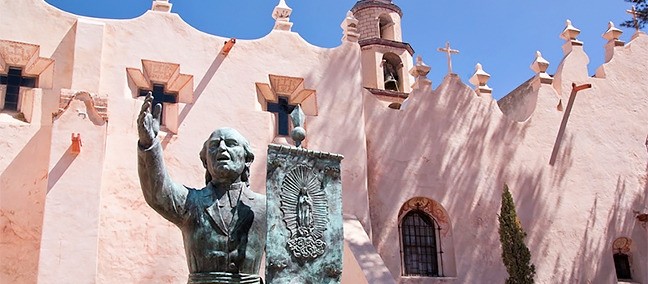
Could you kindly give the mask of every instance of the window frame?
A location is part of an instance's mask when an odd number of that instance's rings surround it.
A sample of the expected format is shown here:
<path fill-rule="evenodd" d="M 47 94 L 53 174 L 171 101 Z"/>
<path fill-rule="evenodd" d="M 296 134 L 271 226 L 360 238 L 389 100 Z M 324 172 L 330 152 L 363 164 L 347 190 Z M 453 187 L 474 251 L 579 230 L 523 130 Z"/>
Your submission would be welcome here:
<path fill-rule="evenodd" d="M 434 217 L 419 209 L 415 209 L 408 212 L 402 217 L 399 223 L 400 254 L 401 262 L 401 276 L 408 277 L 444 277 L 443 266 L 443 251 L 441 243 L 441 227 Z M 430 257 L 430 261 L 432 266 L 429 273 L 414 272 L 410 270 L 407 250 L 411 248 L 421 250 L 432 249 L 433 253 L 429 255 L 425 255 L 422 257 Z M 418 218 L 423 222 L 432 226 L 427 230 L 414 227 L 414 235 L 405 236 L 405 224 L 409 219 L 407 218 Z M 426 231 L 432 233 L 433 243 L 425 245 L 422 247 L 417 247 L 418 244 L 424 242 L 418 237 L 431 237 L 428 235 L 419 235 L 419 233 L 426 233 Z M 414 238 L 414 244 L 405 244 L 408 242 L 405 237 Z"/>

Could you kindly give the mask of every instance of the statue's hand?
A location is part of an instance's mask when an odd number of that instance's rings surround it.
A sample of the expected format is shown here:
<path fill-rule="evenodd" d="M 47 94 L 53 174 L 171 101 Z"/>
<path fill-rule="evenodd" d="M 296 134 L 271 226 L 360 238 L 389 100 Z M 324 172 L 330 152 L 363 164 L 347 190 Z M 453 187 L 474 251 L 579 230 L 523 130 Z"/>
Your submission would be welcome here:
<path fill-rule="evenodd" d="M 155 138 L 156 138 L 160 128 L 160 117 L 162 108 L 161 104 L 157 104 L 153 107 L 153 111 L 151 114 L 151 109 L 152 105 L 153 97 L 151 92 L 149 92 L 145 99 L 143 104 L 139 115 L 137 121 L 138 127 L 139 141 L 139 145 L 144 148 L 148 148 L 152 146 Z"/>

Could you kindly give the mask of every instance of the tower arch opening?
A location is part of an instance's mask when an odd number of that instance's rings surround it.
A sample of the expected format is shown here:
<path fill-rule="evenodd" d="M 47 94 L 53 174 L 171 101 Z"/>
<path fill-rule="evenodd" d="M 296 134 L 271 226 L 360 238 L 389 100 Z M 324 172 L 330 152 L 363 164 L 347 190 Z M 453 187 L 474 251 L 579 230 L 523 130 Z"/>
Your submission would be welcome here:
<path fill-rule="evenodd" d="M 389 14 L 384 13 L 380 15 L 379 14 L 378 19 L 379 37 L 382 39 L 390 40 L 394 41 L 395 39 L 395 24 L 392 18 Z"/>
<path fill-rule="evenodd" d="M 385 90 L 389 90 L 399 92 L 405 88 L 402 84 L 403 73 L 402 75 L 403 63 L 401 59 L 398 55 L 392 53 L 384 53 L 381 64 L 383 70 L 384 88 Z"/>

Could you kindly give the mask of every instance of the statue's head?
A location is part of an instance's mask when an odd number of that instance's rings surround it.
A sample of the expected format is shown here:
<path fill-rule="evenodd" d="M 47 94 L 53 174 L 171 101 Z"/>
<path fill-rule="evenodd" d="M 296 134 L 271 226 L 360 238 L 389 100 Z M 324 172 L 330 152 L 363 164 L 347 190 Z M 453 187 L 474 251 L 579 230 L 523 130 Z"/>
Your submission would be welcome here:
<path fill-rule="evenodd" d="M 249 184 L 250 166 L 254 159 L 254 155 L 251 150 L 249 143 L 239 132 L 231 128 L 219 128 L 211 134 L 204 144 L 200 154 L 201 161 L 206 169 L 205 179 L 207 184 L 212 181 L 221 182 L 231 182 L 243 181 Z"/>

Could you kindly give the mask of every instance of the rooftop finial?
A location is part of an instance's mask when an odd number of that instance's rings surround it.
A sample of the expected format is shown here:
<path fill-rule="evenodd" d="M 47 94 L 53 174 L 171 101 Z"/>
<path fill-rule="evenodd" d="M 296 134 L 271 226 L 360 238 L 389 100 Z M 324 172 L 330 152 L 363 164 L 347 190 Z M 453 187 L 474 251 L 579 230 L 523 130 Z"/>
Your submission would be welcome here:
<path fill-rule="evenodd" d="M 566 26 L 562 32 L 560 36 L 560 37 L 566 41 L 562 48 L 565 55 L 569 54 L 574 46 L 582 46 L 583 42 L 579 41 L 577 38 L 581 31 L 572 25 L 572 23 L 569 19 L 567 20 L 566 21 Z"/>
<path fill-rule="evenodd" d="M 431 68 L 423 62 L 422 56 L 417 56 L 416 63 L 414 67 L 410 69 L 410 74 L 415 77 L 415 81 L 413 85 L 412 84 L 412 89 L 422 89 L 431 86 L 431 81 L 427 78 L 427 74 L 429 73 Z"/>
<path fill-rule="evenodd" d="M 484 71 L 482 66 L 480 63 L 476 63 L 475 72 L 468 82 L 476 86 L 475 90 L 478 96 L 490 95 L 492 93 L 492 89 L 486 84 L 490 78 L 490 74 Z"/>
<path fill-rule="evenodd" d="M 274 30 L 279 30 L 290 31 L 293 24 L 288 20 L 293 10 L 286 4 L 285 0 L 280 0 L 278 4 L 274 9 L 272 15 L 276 22 L 275 23 Z"/>
<path fill-rule="evenodd" d="M 173 4 L 169 3 L 169 0 L 154 0 L 152 4 L 152 6 L 151 10 L 155 11 L 166 12 L 170 12 L 172 5 Z"/>
<path fill-rule="evenodd" d="M 543 58 L 541 52 L 536 50 L 536 54 L 535 59 L 530 66 L 530 69 L 534 71 L 536 75 L 538 79 L 539 77 L 540 83 L 546 84 L 550 84 L 553 82 L 553 78 L 548 74 L 546 72 L 548 68 L 550 63 L 545 59 Z"/>
<path fill-rule="evenodd" d="M 357 27 L 359 22 L 355 17 L 351 11 L 348 11 L 345 18 L 341 24 L 341 28 L 343 29 L 343 36 L 342 41 L 357 42 L 359 38 L 360 34 Z"/>
<path fill-rule="evenodd" d="M 625 44 L 625 42 L 619 39 L 623 32 L 620 29 L 616 28 L 611 20 L 608 24 L 608 28 L 606 32 L 601 36 L 608 41 L 607 42 L 604 47 L 605 47 L 605 61 L 606 63 L 610 61 L 614 55 L 615 47 L 623 47 Z M 599 72 L 597 71 L 597 76 L 604 76 L 604 74 L 598 74 Z"/>
<path fill-rule="evenodd" d="M 606 32 L 602 35 L 602 37 L 609 41 L 614 40 L 619 40 L 620 37 L 623 32 L 619 29 L 615 27 L 614 23 L 611 21 L 609 22 L 608 23 L 608 28 Z"/>
<path fill-rule="evenodd" d="M 571 21 L 569 19 L 567 20 L 566 21 L 566 26 L 562 33 L 561 34 L 561 38 L 566 40 L 567 41 L 572 41 L 577 40 L 576 38 L 580 33 L 581 31 L 573 26 Z"/>

